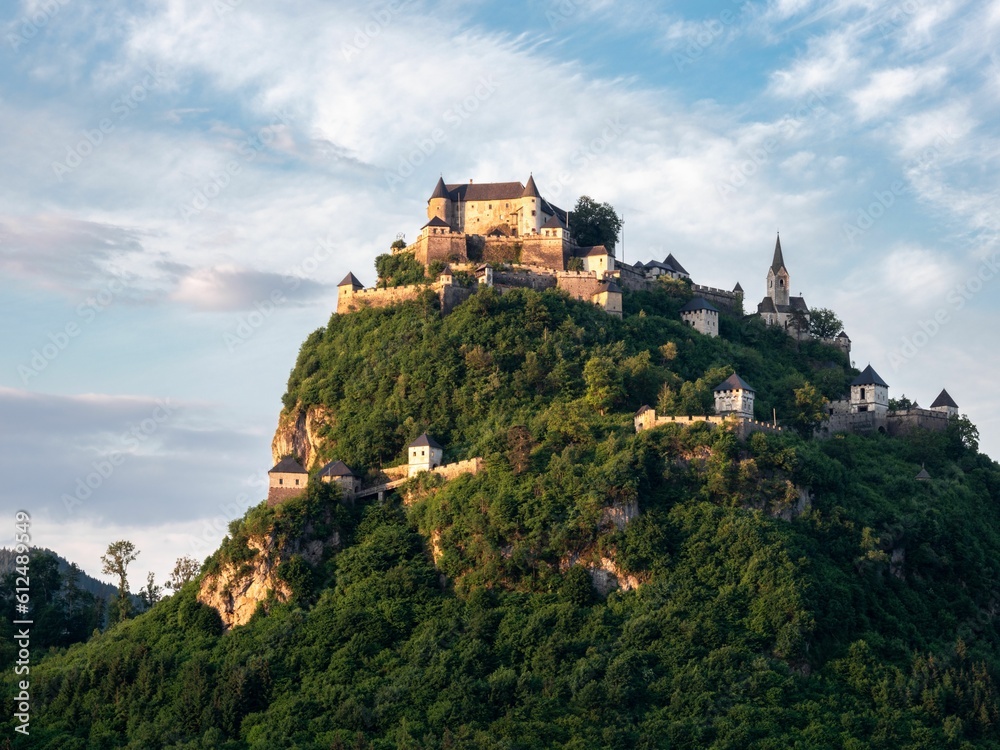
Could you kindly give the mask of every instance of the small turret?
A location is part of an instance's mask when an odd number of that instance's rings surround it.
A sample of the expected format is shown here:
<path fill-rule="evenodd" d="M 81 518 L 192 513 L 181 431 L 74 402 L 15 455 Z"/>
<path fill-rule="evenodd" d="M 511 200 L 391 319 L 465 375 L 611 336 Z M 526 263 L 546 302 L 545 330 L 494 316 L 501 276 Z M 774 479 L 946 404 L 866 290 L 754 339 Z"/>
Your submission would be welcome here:
<path fill-rule="evenodd" d="M 532 174 L 529 178 L 521 195 L 521 224 L 520 233 L 525 234 L 538 234 L 542 226 L 542 200 Z"/>
<path fill-rule="evenodd" d="M 957 404 L 948 393 L 946 389 L 943 389 L 935 401 L 931 404 L 930 409 L 936 411 L 944 413 L 949 417 L 958 416 L 959 408 Z"/>
<path fill-rule="evenodd" d="M 451 205 L 452 201 L 448 190 L 441 175 L 428 201 L 427 217 L 432 220 L 437 218 L 450 225 Z"/>

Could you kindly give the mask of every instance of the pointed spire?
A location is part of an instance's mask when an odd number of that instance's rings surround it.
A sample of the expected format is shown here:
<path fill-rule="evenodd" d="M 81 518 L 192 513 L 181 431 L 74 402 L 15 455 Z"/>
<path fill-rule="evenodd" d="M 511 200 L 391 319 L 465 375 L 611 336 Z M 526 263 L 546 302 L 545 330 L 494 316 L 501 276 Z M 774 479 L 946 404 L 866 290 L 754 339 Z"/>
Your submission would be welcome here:
<path fill-rule="evenodd" d="M 431 196 L 430 199 L 442 198 L 449 199 L 449 193 L 443 180 L 443 176 L 439 176 L 439 179 Z"/>
<path fill-rule="evenodd" d="M 541 197 L 533 178 L 533 174 L 531 174 L 522 194 L 521 198 L 532 197 L 540 198 Z"/>
<path fill-rule="evenodd" d="M 783 269 L 787 270 L 784 263 L 782 251 L 780 243 L 780 232 L 777 237 L 771 269 L 776 274 Z"/>

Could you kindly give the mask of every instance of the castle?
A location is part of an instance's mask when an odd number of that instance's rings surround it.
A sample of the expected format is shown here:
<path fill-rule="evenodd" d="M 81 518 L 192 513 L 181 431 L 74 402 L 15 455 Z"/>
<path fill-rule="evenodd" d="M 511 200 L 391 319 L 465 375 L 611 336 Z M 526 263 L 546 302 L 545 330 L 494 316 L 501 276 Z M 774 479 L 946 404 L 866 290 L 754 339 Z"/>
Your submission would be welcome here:
<path fill-rule="evenodd" d="M 401 485 L 407 480 L 423 472 L 429 472 L 450 480 L 462 474 L 477 474 L 483 467 L 483 460 L 479 457 L 447 464 L 443 463 L 444 448 L 425 432 L 406 447 L 408 462 L 404 465 L 384 469 L 370 486 L 364 486 L 364 478 L 340 460 L 331 461 L 318 470 L 316 475 L 321 482 L 335 484 L 340 488 L 342 497 L 349 501 L 374 495 L 381 499 L 384 493 Z M 310 474 L 295 457 L 288 456 L 281 459 L 268 473 L 269 486 L 267 505 L 272 507 L 306 492 Z"/>

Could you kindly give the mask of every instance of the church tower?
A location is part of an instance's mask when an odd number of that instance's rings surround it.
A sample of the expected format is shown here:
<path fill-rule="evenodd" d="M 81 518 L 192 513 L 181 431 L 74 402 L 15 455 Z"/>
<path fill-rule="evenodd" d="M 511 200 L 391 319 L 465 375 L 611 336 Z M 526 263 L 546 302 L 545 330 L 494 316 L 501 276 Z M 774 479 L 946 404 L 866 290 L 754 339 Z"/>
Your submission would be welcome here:
<path fill-rule="evenodd" d="M 790 276 L 785 266 L 780 241 L 780 236 L 778 234 L 772 263 L 767 275 L 767 296 L 771 298 L 775 306 L 789 306 Z"/>
<path fill-rule="evenodd" d="M 444 182 L 440 176 L 433 192 L 428 201 L 427 215 L 429 220 L 437 218 L 449 224 L 450 226 L 451 202 L 450 195 Z"/>

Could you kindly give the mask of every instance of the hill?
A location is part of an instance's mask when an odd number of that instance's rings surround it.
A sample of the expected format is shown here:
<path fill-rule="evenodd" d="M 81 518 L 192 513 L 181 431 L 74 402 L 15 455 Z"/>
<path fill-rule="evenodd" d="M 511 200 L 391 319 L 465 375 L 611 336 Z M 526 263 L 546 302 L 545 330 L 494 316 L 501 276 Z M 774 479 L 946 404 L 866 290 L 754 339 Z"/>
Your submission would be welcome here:
<path fill-rule="evenodd" d="M 669 425 L 635 434 L 631 414 L 646 402 L 666 413 L 706 413 L 714 386 L 736 371 L 756 388 L 758 418 L 776 414 L 809 430 L 794 393 L 809 384 L 827 398 L 839 397 L 854 374 L 839 351 L 723 314 L 718 339 L 702 336 L 676 321 L 684 292 L 625 293 L 623 320 L 553 292 L 481 290 L 443 318 L 429 299 L 341 316 L 309 336 L 291 373 L 277 440 L 309 446 L 311 467 L 335 458 L 371 475 L 403 459 L 404 446 L 427 430 L 457 459 L 483 456 L 485 471 L 451 480 L 420 474 L 384 501 L 343 502 L 335 485 L 313 481 L 304 495 L 272 508 L 262 503 L 237 522 L 198 580 L 131 621 L 35 663 L 30 748 L 83 748 L 869 748 L 1000 747 L 996 686 L 1000 657 L 996 624 L 1000 551 L 1000 466 L 977 451 L 972 425 L 956 419 L 947 432 L 806 440 L 794 430 L 739 439 L 723 427 Z M 219 612 L 202 601 L 253 601 L 248 623 L 225 630 Z M 923 464 L 932 479 L 915 479 Z"/>
<path fill-rule="evenodd" d="M 106 583 L 92 577 L 81 570 L 77 580 L 77 584 L 81 590 L 88 592 L 96 596 L 107 600 L 115 596 L 117 591 L 113 585 Z M 17 554 L 15 550 L 0 547 L 0 579 L 15 570 Z M 38 550 L 52 556 L 57 560 L 59 572 L 64 575 L 71 567 L 70 561 L 51 550 L 44 548 L 38 548 Z"/>

